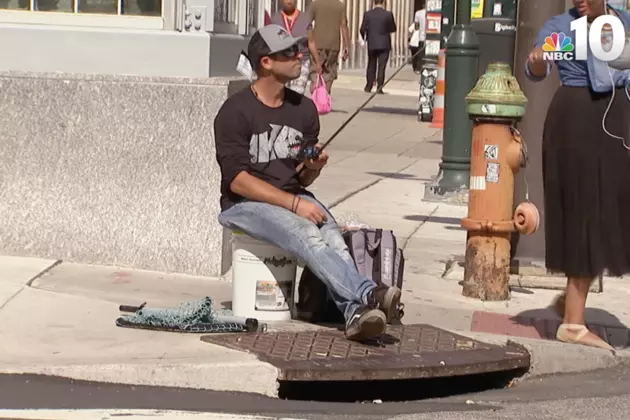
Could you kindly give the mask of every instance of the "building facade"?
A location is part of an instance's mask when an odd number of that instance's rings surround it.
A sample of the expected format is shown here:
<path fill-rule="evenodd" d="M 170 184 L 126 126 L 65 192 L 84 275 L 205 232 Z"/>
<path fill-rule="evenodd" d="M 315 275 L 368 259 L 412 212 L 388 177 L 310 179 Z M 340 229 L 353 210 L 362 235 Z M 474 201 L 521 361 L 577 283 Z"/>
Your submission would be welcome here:
<path fill-rule="evenodd" d="M 245 47 L 247 38 L 264 22 L 265 11 L 272 13 L 279 8 L 279 0 L 0 0 L 0 70 L 10 71 L 115 74 L 174 77 L 201 77 L 234 75 L 239 52 Z M 366 66 L 365 51 L 359 45 L 359 29 L 362 15 L 372 4 L 372 0 L 345 0 L 352 44 L 350 60 L 342 64 L 342 68 Z M 389 0 L 386 7 L 395 14 L 399 27 L 395 37 L 392 65 L 400 64 L 407 53 L 407 29 L 413 17 L 413 0 Z M 313 0 L 298 0 L 299 9 L 306 10 Z"/>
<path fill-rule="evenodd" d="M 256 14 L 258 0 L 0 0 L 0 66 L 0 70 L 11 71 L 107 74 L 174 77 L 207 77 L 233 74 L 236 60 L 246 38 L 258 25 Z"/>
<path fill-rule="evenodd" d="M 385 5 L 394 15 L 399 30 L 393 36 L 393 51 L 388 64 L 393 67 L 397 67 L 402 64 L 408 55 L 408 29 L 412 22 L 415 9 L 419 8 L 417 0 L 387 0 Z M 359 43 L 360 36 L 359 31 L 363 14 L 373 6 L 373 0 L 343 0 L 346 6 L 350 38 L 349 59 L 345 62 L 340 62 L 340 69 L 357 68 L 364 68 L 367 64 L 367 52 Z M 281 8 L 281 0 L 260 0 L 262 10 L 258 11 L 264 16 L 264 11 L 275 12 Z M 297 5 L 300 10 L 306 11 L 314 0 L 297 0 Z"/>

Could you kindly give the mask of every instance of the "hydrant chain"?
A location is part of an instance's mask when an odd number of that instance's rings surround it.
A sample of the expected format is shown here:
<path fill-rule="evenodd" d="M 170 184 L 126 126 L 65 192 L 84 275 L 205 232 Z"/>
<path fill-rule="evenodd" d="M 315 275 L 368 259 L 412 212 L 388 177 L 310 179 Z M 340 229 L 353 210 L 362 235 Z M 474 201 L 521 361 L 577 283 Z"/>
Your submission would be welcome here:
<path fill-rule="evenodd" d="M 513 133 L 515 141 L 517 141 L 521 146 L 522 155 L 523 159 L 523 163 L 521 166 L 522 168 L 526 168 L 528 163 L 528 158 L 529 156 L 527 150 L 527 145 L 521 133 L 515 126 L 516 125 L 511 125 L 511 129 Z"/>

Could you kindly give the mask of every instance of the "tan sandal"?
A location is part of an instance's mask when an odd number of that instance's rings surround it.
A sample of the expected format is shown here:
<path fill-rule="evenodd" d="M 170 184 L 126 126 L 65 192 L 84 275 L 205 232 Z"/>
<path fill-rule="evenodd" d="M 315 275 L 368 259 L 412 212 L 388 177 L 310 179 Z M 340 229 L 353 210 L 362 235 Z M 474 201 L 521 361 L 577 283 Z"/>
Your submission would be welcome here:
<path fill-rule="evenodd" d="M 611 345 L 607 343 L 598 336 L 596 339 L 587 337 L 590 332 L 586 326 L 579 324 L 561 324 L 557 331 L 556 337 L 558 341 L 574 344 L 578 344 L 610 350 L 614 352 L 616 350 Z"/>

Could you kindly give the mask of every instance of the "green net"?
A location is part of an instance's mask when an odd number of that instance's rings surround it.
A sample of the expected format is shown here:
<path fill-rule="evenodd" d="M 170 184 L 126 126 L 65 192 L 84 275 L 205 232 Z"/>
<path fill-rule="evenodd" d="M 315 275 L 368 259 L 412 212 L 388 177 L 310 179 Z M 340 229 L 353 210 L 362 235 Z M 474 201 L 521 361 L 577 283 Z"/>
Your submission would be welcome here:
<path fill-rule="evenodd" d="M 223 311 L 215 312 L 212 308 L 212 301 L 210 297 L 206 297 L 200 300 L 182 303 L 172 308 L 149 308 L 143 307 L 132 314 L 120 317 L 116 320 L 116 325 L 123 327 L 151 329 L 184 332 L 245 332 L 249 330 L 246 322 L 224 322 L 222 318 L 230 319 L 236 317 L 231 317 L 231 311 Z"/>

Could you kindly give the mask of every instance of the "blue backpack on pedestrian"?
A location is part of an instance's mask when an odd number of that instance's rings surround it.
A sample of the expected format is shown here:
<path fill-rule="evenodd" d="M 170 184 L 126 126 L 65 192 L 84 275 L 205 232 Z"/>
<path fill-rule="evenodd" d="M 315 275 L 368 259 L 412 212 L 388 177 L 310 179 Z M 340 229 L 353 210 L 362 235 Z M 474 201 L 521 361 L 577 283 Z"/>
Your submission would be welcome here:
<path fill-rule="evenodd" d="M 361 229 L 344 231 L 343 236 L 359 273 L 378 284 L 383 284 L 387 286 L 396 286 L 402 290 L 405 258 L 402 249 L 398 247 L 397 240 L 392 230 L 378 229 Z M 331 298 L 328 290 L 324 283 L 306 266 L 302 273 L 298 289 L 298 301 L 296 305 L 298 319 L 315 323 L 344 323 L 344 317 Z M 398 310 L 397 320 L 401 319 L 404 314 L 402 304 Z"/>

